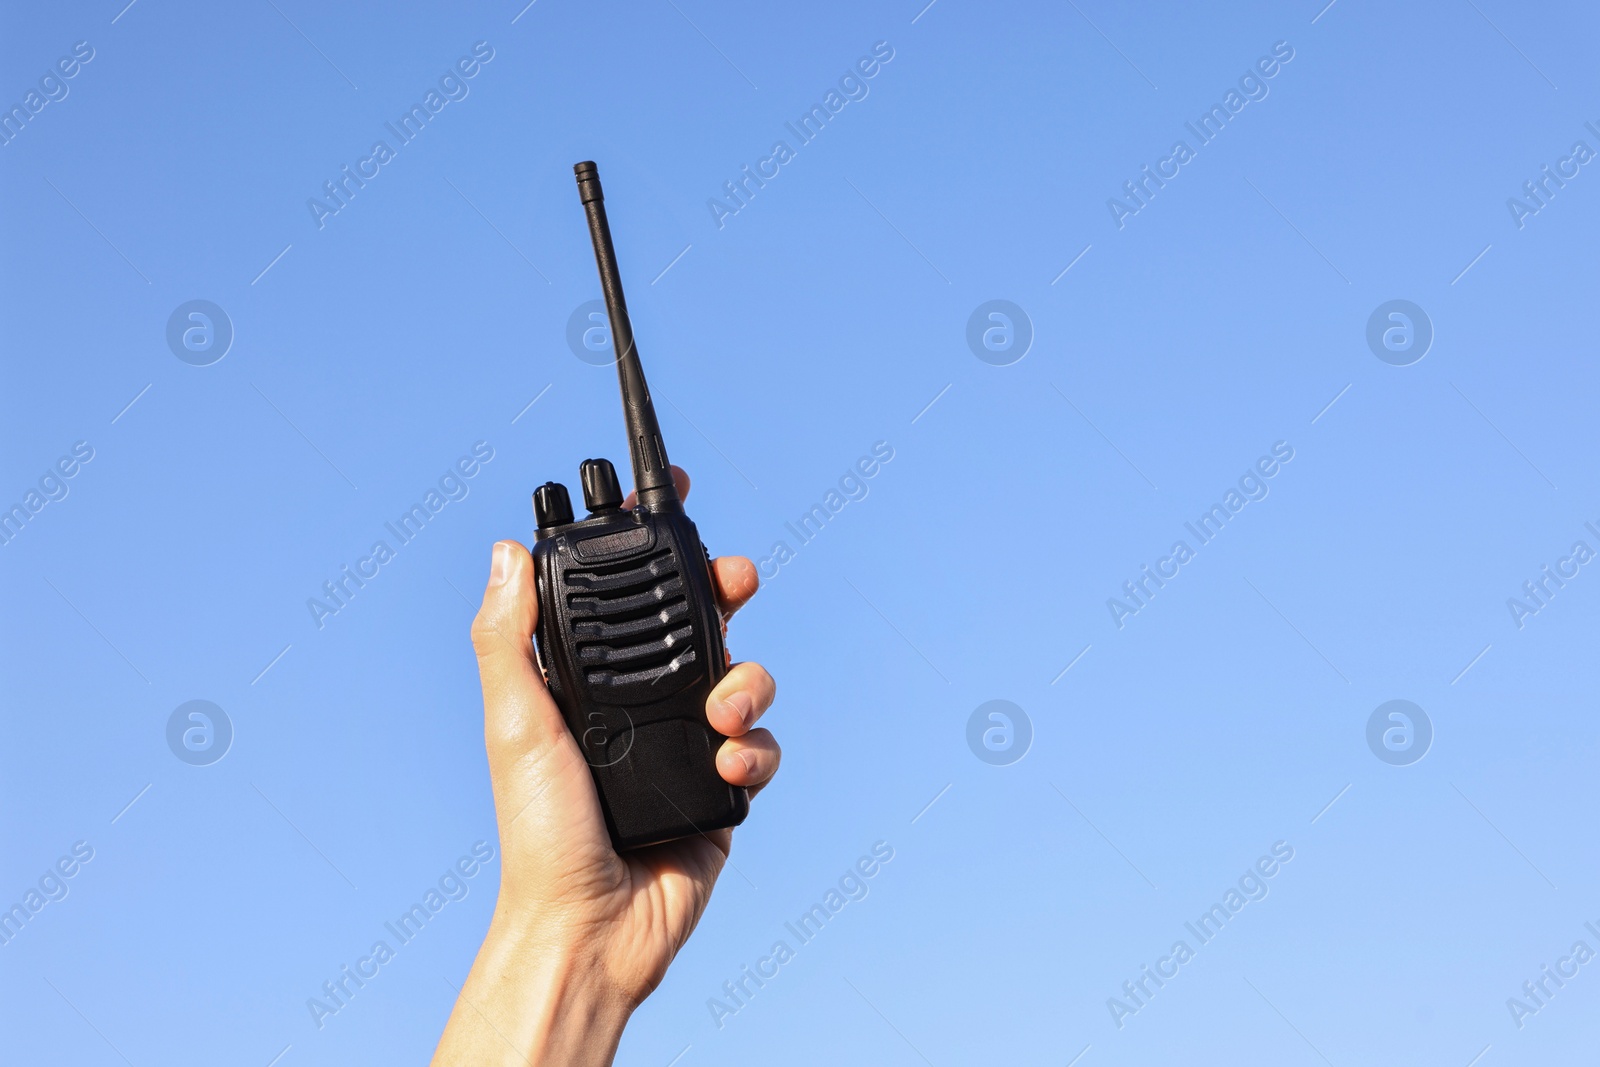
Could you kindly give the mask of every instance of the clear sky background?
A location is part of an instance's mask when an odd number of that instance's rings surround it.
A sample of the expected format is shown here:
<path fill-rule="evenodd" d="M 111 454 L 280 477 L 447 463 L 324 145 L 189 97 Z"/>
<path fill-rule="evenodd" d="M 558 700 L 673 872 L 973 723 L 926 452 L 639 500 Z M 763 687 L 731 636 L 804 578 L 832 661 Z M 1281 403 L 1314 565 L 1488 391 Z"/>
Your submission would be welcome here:
<path fill-rule="evenodd" d="M 1600 959 L 1579 965 L 1574 942 L 1600 953 L 1595 774 L 1600 567 L 1572 550 L 1600 551 L 1594 323 L 1600 176 L 1600 99 L 1588 5 L 1304 3 L 1203 5 L 830 3 L 773 11 L 709 0 L 363 5 L 101 1 L 8 7 L 0 39 L 0 104 L 24 108 L 1 148 L 0 505 L 29 514 L 1 548 L 0 905 L 53 895 L 0 950 L 5 1059 L 16 1063 L 302 1065 L 425 1062 L 492 912 L 497 859 L 319 1029 L 307 1005 L 479 841 L 495 842 L 469 626 L 496 538 L 531 538 L 530 490 L 594 454 L 625 458 L 614 374 L 569 345 L 569 319 L 599 292 L 570 166 L 599 161 L 636 328 L 672 456 L 695 476 L 690 511 L 713 551 L 765 559 L 766 588 L 732 626 L 731 647 L 776 675 L 783 773 L 755 805 L 701 928 L 626 1033 L 619 1064 L 1549 1064 L 1591 1053 L 1600 1034 Z M 197 766 L 167 734 L 176 708 L 197 699 L 220 707 L 233 733 L 223 758 Z M 805 945 L 785 930 L 879 841 L 894 857 Z M 491 453 L 413 542 L 399 547 L 385 530 L 479 442 Z M 881 441 L 894 454 L 807 544 L 788 529 Z M 306 603 L 382 538 L 396 554 L 321 627 Z M 1188 929 L 1278 845 L 1281 861 L 1206 944 Z M 722 989 L 782 939 L 794 956 L 738 1003 Z M 386 129 L 433 89 L 443 105 L 409 144 Z M 808 144 L 787 128 L 833 91 L 838 111 Z M 370 174 L 336 213 L 323 188 L 347 166 Z M 770 175 L 741 206 L 723 190 L 748 165 Z M 1185 527 L 1219 503 L 1230 519 L 1207 544 Z M 1229 119 L 1208 144 L 1187 129 L 1216 104 Z M 217 313 L 183 345 L 191 300 Z M 1532 1000 L 1544 965 L 1577 973 Z M 1006 725 L 976 710 L 997 699 L 1020 708 Z"/>

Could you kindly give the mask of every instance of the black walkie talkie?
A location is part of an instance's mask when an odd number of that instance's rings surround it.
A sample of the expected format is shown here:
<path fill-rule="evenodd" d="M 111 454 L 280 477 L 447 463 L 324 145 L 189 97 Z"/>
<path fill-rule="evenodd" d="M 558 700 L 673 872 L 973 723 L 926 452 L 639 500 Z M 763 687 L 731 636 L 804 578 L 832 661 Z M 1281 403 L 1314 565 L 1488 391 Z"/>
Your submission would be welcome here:
<path fill-rule="evenodd" d="M 579 468 L 588 518 L 575 522 L 567 489 L 551 481 L 535 490 L 533 504 L 538 529 L 533 549 L 540 608 L 536 639 L 548 686 L 590 767 L 613 844 L 620 851 L 740 824 L 749 811 L 748 792 L 723 780 L 714 763 L 724 737 L 707 722 L 705 700 L 728 668 L 709 556 L 677 492 L 635 345 L 595 163 L 582 161 L 574 169 L 588 223 L 612 330 L 637 501 L 633 511 L 622 510 L 623 497 L 613 465 L 606 459 L 586 459 Z"/>

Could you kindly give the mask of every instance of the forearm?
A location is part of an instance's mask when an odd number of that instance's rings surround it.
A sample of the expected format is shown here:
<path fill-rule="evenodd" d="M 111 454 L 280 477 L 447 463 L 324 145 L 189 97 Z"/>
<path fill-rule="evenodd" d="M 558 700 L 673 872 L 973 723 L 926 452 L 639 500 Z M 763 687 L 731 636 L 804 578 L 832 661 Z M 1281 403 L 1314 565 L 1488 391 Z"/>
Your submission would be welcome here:
<path fill-rule="evenodd" d="M 610 1067 L 632 1007 L 606 981 L 580 940 L 535 929 L 519 929 L 497 917 L 470 971 L 432 1061 L 435 1067 L 497 1067 L 503 1065 L 581 1067 Z"/>

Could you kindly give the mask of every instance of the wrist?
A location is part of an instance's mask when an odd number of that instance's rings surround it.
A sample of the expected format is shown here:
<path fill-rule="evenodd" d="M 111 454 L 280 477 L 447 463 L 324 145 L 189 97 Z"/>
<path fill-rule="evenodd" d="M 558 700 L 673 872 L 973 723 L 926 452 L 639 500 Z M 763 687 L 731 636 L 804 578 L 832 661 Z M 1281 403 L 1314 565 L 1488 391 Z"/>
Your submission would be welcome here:
<path fill-rule="evenodd" d="M 610 980 L 593 932 L 504 916 L 497 912 L 469 975 L 434 1064 L 519 1064 L 599 1067 L 610 1064 L 635 1003 Z M 476 1037 L 471 1046 L 451 1047 L 451 1031 L 468 1028 Z M 458 1056 L 447 1059 L 447 1047 Z"/>

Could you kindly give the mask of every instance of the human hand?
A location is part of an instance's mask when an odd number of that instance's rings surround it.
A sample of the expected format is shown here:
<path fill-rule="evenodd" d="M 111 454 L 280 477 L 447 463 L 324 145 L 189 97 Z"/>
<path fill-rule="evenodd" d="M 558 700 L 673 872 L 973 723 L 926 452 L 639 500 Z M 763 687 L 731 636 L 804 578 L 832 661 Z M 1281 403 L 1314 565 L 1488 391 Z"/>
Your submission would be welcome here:
<path fill-rule="evenodd" d="M 628 1015 L 658 984 L 701 916 L 730 849 L 732 830 L 724 829 L 619 855 L 612 847 L 589 769 L 547 688 L 531 642 L 539 611 L 532 558 L 523 545 L 503 540 L 494 546 L 489 583 L 471 631 L 483 688 L 486 745 L 500 836 L 502 865 L 499 897 L 488 935 L 458 1000 L 433 1061 L 435 1065 L 512 1063 L 609 1064 Z M 716 767 L 726 782 L 759 791 L 777 770 L 781 750 L 768 730 L 752 726 L 773 701 L 775 682 L 758 663 L 734 664 L 707 699 L 709 725 L 728 737 L 717 754 Z M 748 601 L 759 586 L 755 566 L 745 557 L 719 557 L 712 566 L 724 621 Z M 680 497 L 688 494 L 689 477 L 674 466 Z"/>

